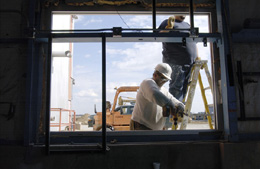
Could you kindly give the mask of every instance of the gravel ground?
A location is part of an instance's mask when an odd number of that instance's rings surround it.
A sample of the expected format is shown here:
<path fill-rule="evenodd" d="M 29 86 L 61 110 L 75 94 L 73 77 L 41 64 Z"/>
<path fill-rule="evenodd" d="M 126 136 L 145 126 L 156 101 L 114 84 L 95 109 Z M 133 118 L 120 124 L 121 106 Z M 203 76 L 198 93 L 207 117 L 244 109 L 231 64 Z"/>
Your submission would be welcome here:
<path fill-rule="evenodd" d="M 187 128 L 185 129 L 190 130 L 195 130 L 206 129 L 210 129 L 208 122 L 209 121 L 191 121 L 191 122 L 187 124 Z M 180 122 L 178 125 L 178 130 L 180 127 Z M 214 129 L 214 125 L 213 123 L 213 127 Z M 169 131 L 171 129 L 170 127 Z"/>
<path fill-rule="evenodd" d="M 192 121 L 189 123 L 188 124 L 186 129 L 189 130 L 195 130 L 206 129 L 210 129 L 209 125 L 207 121 Z M 87 127 L 89 128 L 84 128 L 85 130 L 83 131 L 93 131 L 93 128 L 91 127 Z M 180 123 L 179 126 L 178 128 L 180 128 Z M 214 123 L 213 126 L 214 128 Z M 171 129 L 170 127 L 169 130 Z"/>
<path fill-rule="evenodd" d="M 194 130 L 199 129 L 210 129 L 209 125 L 207 121 L 204 122 L 203 120 L 203 122 L 199 121 L 198 122 L 194 122 L 188 123 L 187 128 L 188 129 L 193 130 L 196 129 Z M 213 127 L 214 129 L 214 125 L 213 123 Z"/>

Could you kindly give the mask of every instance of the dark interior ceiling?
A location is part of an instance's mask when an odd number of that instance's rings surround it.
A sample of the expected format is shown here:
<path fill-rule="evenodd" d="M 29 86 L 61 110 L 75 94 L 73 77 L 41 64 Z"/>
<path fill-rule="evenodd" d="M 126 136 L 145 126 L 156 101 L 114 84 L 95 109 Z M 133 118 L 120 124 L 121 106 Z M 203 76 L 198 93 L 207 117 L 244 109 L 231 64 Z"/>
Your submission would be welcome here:
<path fill-rule="evenodd" d="M 153 0 L 62 0 L 64 1 L 58 0 L 46 0 L 45 2 L 45 6 L 48 7 L 53 5 L 54 6 L 60 6 L 58 5 L 65 4 L 71 6 L 95 6 L 106 5 L 115 6 L 134 5 L 141 6 L 145 8 L 151 8 L 153 3 Z M 156 7 L 162 8 L 167 7 L 165 8 L 170 7 L 185 8 L 189 7 L 190 0 L 157 0 L 156 3 Z M 215 0 L 197 0 L 193 2 L 195 8 L 211 8 L 215 7 Z"/>

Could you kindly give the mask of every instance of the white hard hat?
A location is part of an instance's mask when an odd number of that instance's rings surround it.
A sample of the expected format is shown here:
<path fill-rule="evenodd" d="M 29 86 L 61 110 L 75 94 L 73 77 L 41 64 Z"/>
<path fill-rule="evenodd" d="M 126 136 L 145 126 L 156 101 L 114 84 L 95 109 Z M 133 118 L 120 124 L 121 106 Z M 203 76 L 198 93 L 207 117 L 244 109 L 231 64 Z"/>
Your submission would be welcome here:
<path fill-rule="evenodd" d="M 171 80 L 172 69 L 171 68 L 167 63 L 162 63 L 158 64 L 155 68 L 155 70 L 156 70 L 162 74 L 163 74 L 163 77 L 164 75 L 167 79 Z"/>

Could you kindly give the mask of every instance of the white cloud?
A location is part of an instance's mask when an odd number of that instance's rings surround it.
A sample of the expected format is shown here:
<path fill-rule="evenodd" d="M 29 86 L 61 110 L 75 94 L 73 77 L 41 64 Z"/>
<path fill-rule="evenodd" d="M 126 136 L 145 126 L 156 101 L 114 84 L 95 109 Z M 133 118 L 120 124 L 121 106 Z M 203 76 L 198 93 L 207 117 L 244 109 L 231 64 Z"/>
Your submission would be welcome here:
<path fill-rule="evenodd" d="M 97 103 L 102 103 L 102 99 L 94 99 L 94 102 Z"/>
<path fill-rule="evenodd" d="M 73 68 L 80 69 L 84 68 L 86 67 L 81 65 L 77 65 Z"/>
<path fill-rule="evenodd" d="M 74 78 L 76 78 L 76 84 L 78 80 L 77 77 L 80 75 L 85 74 L 89 72 L 90 71 L 86 69 L 86 66 L 82 65 L 77 65 L 73 67 L 75 68 L 73 70 Z"/>
<path fill-rule="evenodd" d="M 80 69 L 78 70 L 74 70 L 75 85 L 73 87 L 73 97 L 72 101 L 73 109 L 75 109 L 77 114 L 81 114 L 86 113 L 93 114 L 94 112 L 94 107 L 95 103 L 97 106 L 97 110 L 100 111 L 101 102 L 102 98 L 101 99 L 102 94 L 101 81 L 97 75 L 91 70 L 84 70 Z"/>
<path fill-rule="evenodd" d="M 118 54 L 120 54 L 124 57 L 121 59 L 112 63 L 113 65 L 114 66 L 121 70 L 136 71 L 146 70 L 150 70 L 154 68 L 154 67 L 157 63 L 161 63 L 162 58 L 161 49 L 162 51 L 161 43 L 134 43 L 133 48 L 129 48 L 122 50 L 118 50 Z"/>
<path fill-rule="evenodd" d="M 92 56 L 89 54 L 84 55 L 85 58 L 88 58 Z"/>
<path fill-rule="evenodd" d="M 85 26 L 92 23 L 101 23 L 104 21 L 102 19 L 98 18 L 96 19 L 92 18 L 86 21 L 84 21 L 83 25 Z"/>
<path fill-rule="evenodd" d="M 108 48 L 106 49 L 106 53 L 113 56 L 113 55 L 122 54 L 123 54 L 124 50 L 120 49 L 116 49 Z"/>
<path fill-rule="evenodd" d="M 92 90 L 94 89 L 89 89 L 87 90 L 82 90 L 75 94 L 75 96 L 84 97 L 91 96 L 92 97 L 96 97 L 99 95 Z"/>
<path fill-rule="evenodd" d="M 152 28 L 152 18 L 151 16 L 143 15 L 139 15 L 131 17 L 128 21 L 127 19 L 127 24 L 132 28 Z"/>

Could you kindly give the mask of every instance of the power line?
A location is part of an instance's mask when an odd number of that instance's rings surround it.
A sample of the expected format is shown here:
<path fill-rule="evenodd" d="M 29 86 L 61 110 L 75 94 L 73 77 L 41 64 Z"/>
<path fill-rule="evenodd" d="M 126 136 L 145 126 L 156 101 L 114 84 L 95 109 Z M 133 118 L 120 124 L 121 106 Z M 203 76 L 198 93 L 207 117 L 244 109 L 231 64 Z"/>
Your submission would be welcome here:
<path fill-rule="evenodd" d="M 129 28 L 130 28 L 127 24 L 117 10 L 117 13 L 125 25 Z"/>

